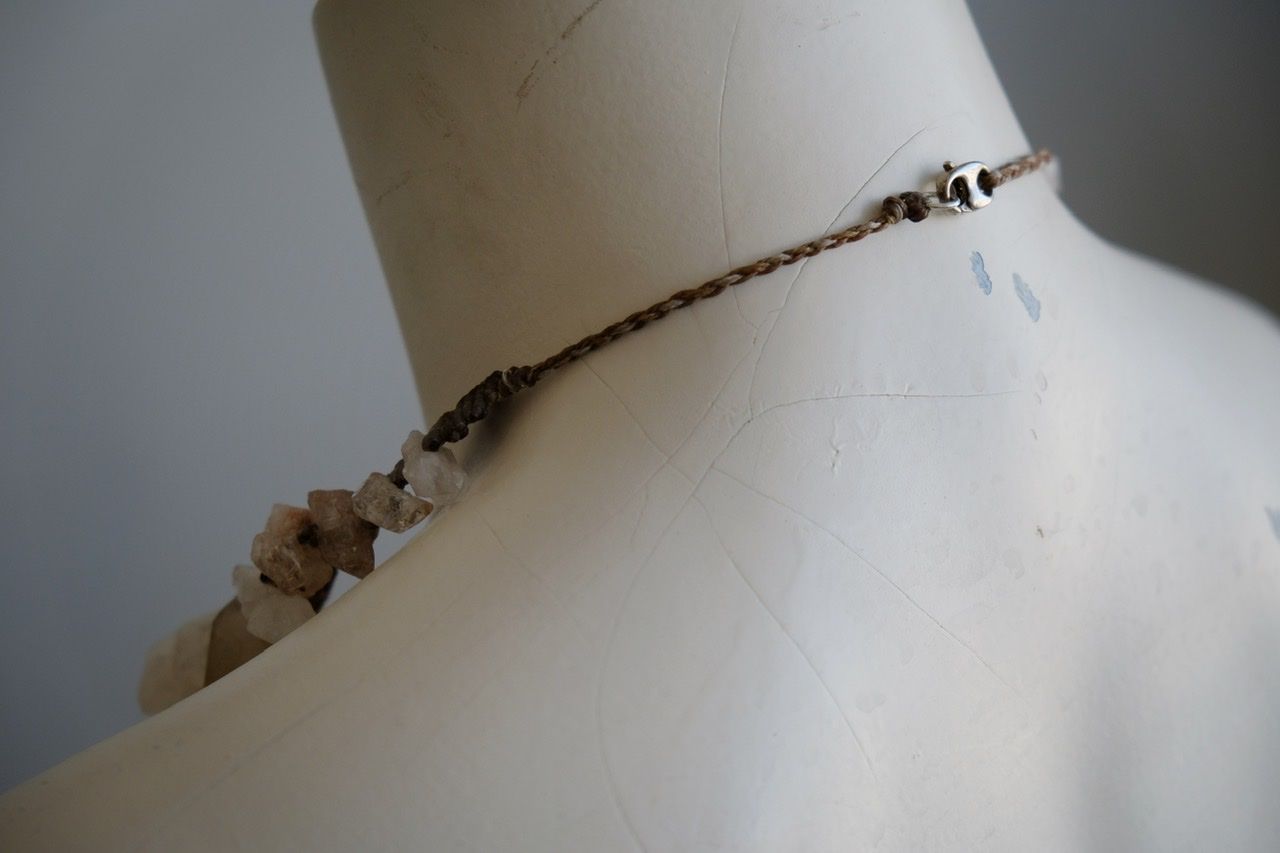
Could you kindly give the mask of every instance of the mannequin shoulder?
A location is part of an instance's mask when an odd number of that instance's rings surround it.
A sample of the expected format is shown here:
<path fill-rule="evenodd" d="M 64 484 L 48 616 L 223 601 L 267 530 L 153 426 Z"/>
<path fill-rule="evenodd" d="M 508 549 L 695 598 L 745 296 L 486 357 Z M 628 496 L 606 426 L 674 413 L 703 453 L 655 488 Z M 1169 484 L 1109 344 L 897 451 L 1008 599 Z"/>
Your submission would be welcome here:
<path fill-rule="evenodd" d="M 1148 368 L 1148 375 L 1164 375 L 1193 395 L 1186 401 L 1189 406 L 1199 403 L 1216 408 L 1220 414 L 1235 414 L 1260 424 L 1280 427 L 1280 377 L 1280 321 L 1259 306 L 1221 286 L 1119 249 L 1110 248 L 1111 270 L 1122 290 L 1122 307 L 1114 318 L 1120 325 L 1112 330 L 1126 337 L 1132 357 Z"/>

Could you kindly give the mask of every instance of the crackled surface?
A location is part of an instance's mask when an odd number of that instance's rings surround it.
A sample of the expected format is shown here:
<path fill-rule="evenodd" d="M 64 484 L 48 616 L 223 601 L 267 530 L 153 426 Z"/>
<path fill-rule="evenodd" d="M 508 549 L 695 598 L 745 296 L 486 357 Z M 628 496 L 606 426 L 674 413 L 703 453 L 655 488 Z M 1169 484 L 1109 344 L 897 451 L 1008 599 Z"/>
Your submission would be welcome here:
<path fill-rule="evenodd" d="M 1267 737 L 1280 696 L 1278 401 L 1274 390 L 1280 343 L 1274 324 L 1211 290 L 1113 250 L 1078 227 L 1039 177 L 1005 191 L 982 215 L 886 234 L 686 310 L 564 371 L 468 440 L 469 494 L 330 609 L 218 684 L 0 800 L 0 834 L 25 848 L 642 850 L 1024 849 L 1027 837 L 1046 850 L 1276 847 L 1280 745 Z M 420 21 L 408 2 L 324 5 L 318 23 L 335 98 L 429 410 L 451 403 L 480 370 L 538 355 L 686 281 L 852 219 L 944 157 L 1017 154 L 1027 148 L 977 51 L 954 51 L 969 25 L 956 4 L 716 4 L 694 17 L 679 4 L 512 4 L 500 15 L 442 6 Z M 947 44 L 948 76 L 890 61 L 892 44 Z M 902 67 L 904 91 L 890 94 L 860 86 L 867 67 Z M 684 92 L 639 132 L 635 99 Z M 449 337 L 460 318 L 484 318 L 498 333 Z M 972 108 L 956 111 L 949 87 L 964 85 Z"/>

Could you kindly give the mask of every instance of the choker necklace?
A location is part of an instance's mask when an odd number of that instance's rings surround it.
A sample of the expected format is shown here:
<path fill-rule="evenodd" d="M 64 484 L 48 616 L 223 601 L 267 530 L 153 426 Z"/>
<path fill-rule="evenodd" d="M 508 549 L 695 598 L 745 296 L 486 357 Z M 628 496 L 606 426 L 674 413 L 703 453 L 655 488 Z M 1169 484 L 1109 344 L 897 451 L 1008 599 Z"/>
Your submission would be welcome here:
<path fill-rule="evenodd" d="M 681 290 L 586 337 L 538 363 L 494 371 L 462 397 L 454 408 L 440 416 L 425 435 L 415 429 L 401 447 L 401 458 L 389 473 L 372 473 L 358 490 L 314 490 L 307 494 L 307 508 L 276 504 L 251 546 L 251 565 L 236 566 L 231 575 L 237 595 L 217 612 L 191 621 L 150 650 L 137 695 L 144 713 L 156 713 L 247 662 L 312 617 L 322 608 L 339 570 L 364 579 L 374 568 L 373 542 L 381 528 L 403 534 L 460 497 L 466 484 L 466 474 L 446 445 L 466 438 L 471 425 L 485 418 L 499 402 L 538 383 L 546 375 L 677 310 L 788 265 L 878 233 L 902 221 L 920 222 L 935 212 L 966 213 L 990 205 L 997 187 L 1046 166 L 1053 156 L 1045 149 L 992 169 L 981 162 L 946 163 L 933 191 L 890 194 L 873 218 L 737 268 L 693 288 Z"/>

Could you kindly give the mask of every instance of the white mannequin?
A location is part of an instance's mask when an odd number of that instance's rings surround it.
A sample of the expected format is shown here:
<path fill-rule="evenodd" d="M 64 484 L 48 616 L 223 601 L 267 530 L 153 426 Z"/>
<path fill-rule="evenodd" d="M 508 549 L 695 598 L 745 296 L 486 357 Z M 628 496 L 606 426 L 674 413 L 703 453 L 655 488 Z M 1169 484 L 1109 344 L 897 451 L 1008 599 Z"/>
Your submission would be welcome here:
<path fill-rule="evenodd" d="M 1266 510 L 1280 507 L 1280 333 L 1259 312 L 1170 271 L 1120 253 L 1081 229 L 1039 174 L 1002 188 L 985 211 L 899 227 L 682 311 L 570 368 L 505 407 L 460 448 L 474 476 L 470 495 L 316 620 L 197 696 L 69 761 L 0 800 L 0 845 L 6 849 L 841 850 L 868 849 L 1275 849 L 1280 842 L 1280 741 L 1274 734 L 1280 691 L 1280 541 Z M 1001 162 L 1028 151 L 960 2 L 440 2 L 323 0 L 315 20 L 336 106 L 430 418 L 491 369 L 531 361 L 675 289 L 868 215 L 888 192 L 922 187 L 944 159 Z M 984 295 L 969 265 L 980 251 L 993 289 Z M 1039 301 L 1039 320 L 1015 293 L 1015 272 Z"/>

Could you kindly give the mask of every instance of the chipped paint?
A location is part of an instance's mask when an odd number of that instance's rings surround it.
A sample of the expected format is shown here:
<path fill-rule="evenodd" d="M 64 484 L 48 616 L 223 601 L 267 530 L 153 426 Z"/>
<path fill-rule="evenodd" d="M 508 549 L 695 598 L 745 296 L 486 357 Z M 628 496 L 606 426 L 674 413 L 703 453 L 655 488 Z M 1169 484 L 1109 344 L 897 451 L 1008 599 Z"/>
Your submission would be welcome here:
<path fill-rule="evenodd" d="M 1014 272 L 1013 277 L 1015 292 L 1023 304 L 1029 316 L 1034 323 L 1039 321 L 1041 310 L 1041 303 L 1031 290 L 1029 285 L 1018 274 Z"/>
<path fill-rule="evenodd" d="M 990 295 L 992 291 L 992 282 L 986 270 L 983 257 L 979 251 L 973 251 L 970 256 L 971 268 L 977 281 L 979 287 L 985 295 Z"/>

